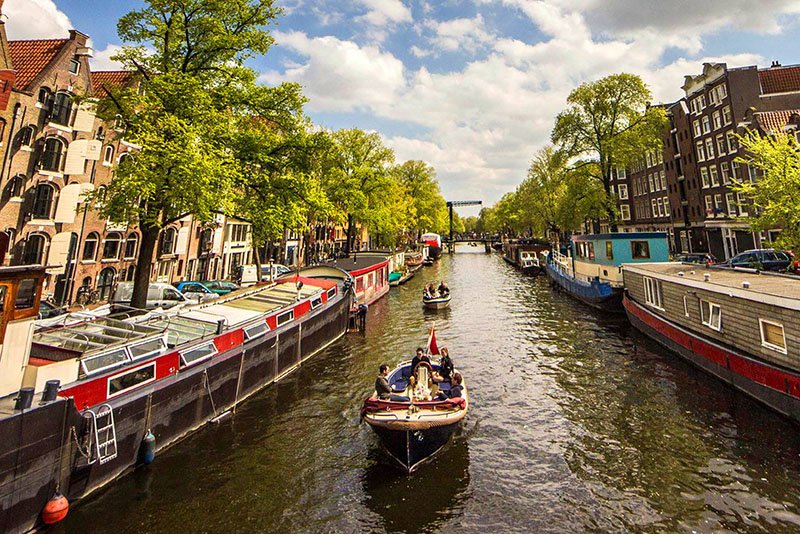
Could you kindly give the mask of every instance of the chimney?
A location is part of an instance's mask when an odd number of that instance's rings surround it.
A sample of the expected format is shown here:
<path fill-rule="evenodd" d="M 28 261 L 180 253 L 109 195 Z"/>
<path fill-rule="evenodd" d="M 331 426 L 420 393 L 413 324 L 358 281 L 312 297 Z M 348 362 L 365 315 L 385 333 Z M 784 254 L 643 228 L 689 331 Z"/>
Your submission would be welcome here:
<path fill-rule="evenodd" d="M 782 66 L 780 62 L 776 60 L 773 60 L 771 64 L 771 68 L 781 67 Z"/>

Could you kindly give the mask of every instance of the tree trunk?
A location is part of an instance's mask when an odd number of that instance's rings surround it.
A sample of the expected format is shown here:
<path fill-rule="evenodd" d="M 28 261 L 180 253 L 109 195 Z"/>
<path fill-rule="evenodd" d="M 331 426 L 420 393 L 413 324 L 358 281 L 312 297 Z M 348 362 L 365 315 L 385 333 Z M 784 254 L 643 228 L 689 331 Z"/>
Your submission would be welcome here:
<path fill-rule="evenodd" d="M 146 308 L 148 291 L 149 287 L 152 261 L 158 240 L 159 232 L 159 228 L 151 225 L 144 227 L 140 227 L 142 235 L 141 243 L 138 257 L 136 262 L 136 266 L 133 291 L 131 303 L 131 307 L 143 309 Z"/>
<path fill-rule="evenodd" d="M 256 271 L 259 281 L 261 278 L 261 262 L 260 253 L 257 242 L 256 237 L 254 232 L 251 232 L 251 240 L 253 251 L 253 262 L 256 267 Z"/>
<path fill-rule="evenodd" d="M 353 240 L 354 222 L 354 218 L 352 214 L 348 214 L 347 220 L 348 224 L 347 231 L 347 238 L 345 248 L 345 255 L 349 256 L 351 252 Z"/>

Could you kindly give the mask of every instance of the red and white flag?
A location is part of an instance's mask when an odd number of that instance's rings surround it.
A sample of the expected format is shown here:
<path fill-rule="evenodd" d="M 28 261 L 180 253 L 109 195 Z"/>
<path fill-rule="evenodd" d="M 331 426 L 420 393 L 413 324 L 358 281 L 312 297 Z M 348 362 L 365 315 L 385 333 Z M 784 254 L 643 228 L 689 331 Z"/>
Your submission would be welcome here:
<path fill-rule="evenodd" d="M 429 336 L 427 348 L 429 354 L 436 355 L 440 354 L 435 335 L 435 323 L 431 325 L 431 330 Z"/>

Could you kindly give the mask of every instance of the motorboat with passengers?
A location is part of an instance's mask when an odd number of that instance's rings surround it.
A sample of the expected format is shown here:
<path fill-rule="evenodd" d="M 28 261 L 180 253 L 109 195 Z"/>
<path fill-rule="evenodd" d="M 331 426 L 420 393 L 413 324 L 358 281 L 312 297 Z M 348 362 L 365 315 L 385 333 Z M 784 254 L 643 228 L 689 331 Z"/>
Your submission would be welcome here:
<path fill-rule="evenodd" d="M 432 326 L 427 354 L 423 357 L 402 363 L 388 373 L 386 379 L 391 389 L 391 394 L 380 394 L 377 389 L 364 402 L 361 412 L 362 417 L 377 435 L 388 455 L 410 474 L 420 465 L 428 460 L 445 446 L 460 422 L 466 417 L 469 403 L 467 387 L 462 374 L 452 366 L 452 362 L 446 354 L 446 349 L 442 349 L 443 355 L 437 364 L 430 360 L 430 355 L 439 355 Z"/>
<path fill-rule="evenodd" d="M 449 307 L 451 299 L 451 293 L 449 287 L 442 281 L 437 289 L 433 283 L 428 284 L 423 291 L 423 305 L 425 308 L 434 310 L 443 309 Z"/>

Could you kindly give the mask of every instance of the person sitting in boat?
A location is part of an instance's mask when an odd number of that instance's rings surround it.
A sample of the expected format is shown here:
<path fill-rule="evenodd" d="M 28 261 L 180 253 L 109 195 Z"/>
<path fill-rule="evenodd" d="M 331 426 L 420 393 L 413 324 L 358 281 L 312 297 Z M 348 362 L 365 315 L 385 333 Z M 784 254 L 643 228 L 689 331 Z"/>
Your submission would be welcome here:
<path fill-rule="evenodd" d="M 444 281 L 441 281 L 439 286 L 438 287 L 438 291 L 439 295 L 443 297 L 448 295 L 450 290 L 449 289 L 449 288 Z"/>
<path fill-rule="evenodd" d="M 446 391 L 440 390 L 437 396 L 437 400 L 444 400 L 457 398 L 461 398 L 463 394 L 463 379 L 461 373 L 455 372 L 452 376 L 450 389 Z"/>
<path fill-rule="evenodd" d="M 375 389 L 379 399 L 384 400 L 388 400 L 398 402 L 409 402 L 410 398 L 395 394 L 394 391 L 389 383 L 387 378 L 389 371 L 389 366 L 386 364 L 381 364 L 379 368 L 379 374 L 376 380 Z"/>
<path fill-rule="evenodd" d="M 416 354 L 412 360 L 411 367 L 411 372 L 412 376 L 415 374 L 416 368 L 420 362 L 426 362 L 429 364 L 431 363 L 429 356 L 425 353 L 423 348 L 419 347 L 416 350 Z"/>
<path fill-rule="evenodd" d="M 442 381 L 446 381 L 450 380 L 452 374 L 454 369 L 454 365 L 451 358 L 450 358 L 448 349 L 446 347 L 442 347 L 439 365 L 440 365 L 440 370 L 439 374 L 441 377 Z"/>

